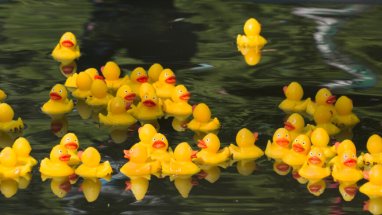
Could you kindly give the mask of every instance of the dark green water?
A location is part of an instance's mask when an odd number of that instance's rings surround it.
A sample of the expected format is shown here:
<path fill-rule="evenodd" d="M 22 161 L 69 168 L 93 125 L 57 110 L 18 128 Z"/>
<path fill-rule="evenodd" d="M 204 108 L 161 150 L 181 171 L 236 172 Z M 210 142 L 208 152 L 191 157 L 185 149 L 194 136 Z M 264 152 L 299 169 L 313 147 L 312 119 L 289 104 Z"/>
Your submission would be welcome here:
<path fill-rule="evenodd" d="M 209 105 L 214 116 L 219 118 L 223 127 L 218 134 L 224 146 L 233 141 L 238 130 L 244 126 L 260 133 L 258 145 L 263 149 L 277 127 L 281 127 L 285 114 L 276 107 L 284 97 L 282 87 L 292 81 L 298 81 L 303 85 L 306 96 L 314 97 L 316 91 L 323 86 L 331 86 L 334 94 L 348 96 L 353 99 L 355 110 L 362 122 L 353 129 L 353 139 L 360 151 L 364 151 L 367 138 L 374 133 L 382 133 L 381 77 L 382 65 L 382 49 L 380 23 L 382 19 L 382 5 L 359 5 L 319 3 L 313 4 L 284 4 L 244 1 L 160 1 L 106 1 L 31 1 L 20 1 L 0 1 L 0 86 L 8 95 L 6 102 L 12 105 L 17 116 L 21 116 L 27 126 L 23 133 L 30 141 L 33 148 L 32 155 L 40 160 L 48 155 L 52 146 L 59 143 L 59 138 L 52 133 L 50 127 L 50 118 L 40 112 L 40 107 L 48 98 L 48 92 L 55 83 L 63 83 L 65 79 L 58 70 L 58 64 L 49 55 L 63 32 L 71 31 L 77 35 L 82 54 L 78 64 L 80 68 L 99 67 L 109 60 L 117 61 L 126 72 L 140 65 L 147 69 L 153 63 L 157 62 L 175 71 L 178 82 L 185 84 L 192 93 L 191 103 L 205 102 Z M 212 184 L 204 180 L 199 181 L 199 185 L 193 188 L 188 199 L 182 198 L 169 180 L 151 179 L 148 193 L 142 202 L 135 202 L 131 192 L 124 191 L 126 177 L 114 174 L 112 182 L 104 183 L 99 197 L 94 203 L 88 203 L 76 183 L 65 198 L 60 199 L 51 192 L 49 182 L 42 182 L 36 166 L 30 186 L 9 199 L 0 196 L 1 214 L 130 214 L 134 212 L 152 214 L 216 214 L 250 213 L 255 214 L 351 214 L 362 213 L 363 202 L 368 199 L 359 192 L 352 202 L 343 202 L 337 188 L 328 187 L 323 195 L 316 197 L 308 193 L 304 185 L 300 185 L 290 176 L 280 176 L 273 172 L 271 162 L 262 157 L 257 163 L 258 169 L 250 176 L 241 176 L 234 166 L 222 171 L 220 179 Z M 83 120 L 75 111 L 68 115 L 68 130 L 76 133 L 79 138 L 81 147 L 94 146 L 98 148 L 104 159 L 110 160 L 116 171 L 124 162 L 122 151 L 138 141 L 136 131 L 131 132 L 127 140 L 121 144 L 115 144 L 106 130 L 100 128 L 91 120 Z M 244 22 L 248 17 L 256 17 L 263 25 L 262 35 L 270 42 L 264 47 L 260 63 L 255 66 L 248 66 L 235 46 L 236 34 L 241 33 Z M 161 130 L 173 145 L 183 141 L 194 143 L 191 132 L 179 133 L 172 131 L 169 121 L 161 121 Z"/>

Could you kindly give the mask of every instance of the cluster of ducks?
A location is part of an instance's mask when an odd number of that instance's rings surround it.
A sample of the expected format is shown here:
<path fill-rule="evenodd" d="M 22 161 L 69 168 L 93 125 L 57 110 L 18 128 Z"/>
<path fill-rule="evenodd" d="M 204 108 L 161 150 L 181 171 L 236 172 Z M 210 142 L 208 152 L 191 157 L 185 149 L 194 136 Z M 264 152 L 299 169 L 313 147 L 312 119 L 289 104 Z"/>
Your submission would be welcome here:
<path fill-rule="evenodd" d="M 261 29 L 261 24 L 254 18 L 249 18 L 245 23 L 243 28 L 245 35 L 242 35 L 238 34 L 236 39 L 237 47 L 240 52 L 244 57 L 245 61 L 248 65 L 253 66 L 259 63 L 261 58 L 261 50 L 263 47 L 267 42 L 265 38 L 260 35 Z"/>

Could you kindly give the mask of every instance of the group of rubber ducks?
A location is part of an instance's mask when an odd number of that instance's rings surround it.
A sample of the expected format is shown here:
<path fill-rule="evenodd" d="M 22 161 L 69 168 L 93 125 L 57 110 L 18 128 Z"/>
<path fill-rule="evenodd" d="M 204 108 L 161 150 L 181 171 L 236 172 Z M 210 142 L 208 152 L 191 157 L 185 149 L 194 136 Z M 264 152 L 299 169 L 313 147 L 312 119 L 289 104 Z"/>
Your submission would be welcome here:
<path fill-rule="evenodd" d="M 245 60 L 248 65 L 253 66 L 259 63 L 261 58 L 261 50 L 263 47 L 267 42 L 265 38 L 260 35 L 261 29 L 261 24 L 254 18 L 249 18 L 245 23 L 243 28 L 245 35 L 242 35 L 238 34 L 237 37 L 236 41 L 238 50 L 239 50 L 244 57 Z"/>

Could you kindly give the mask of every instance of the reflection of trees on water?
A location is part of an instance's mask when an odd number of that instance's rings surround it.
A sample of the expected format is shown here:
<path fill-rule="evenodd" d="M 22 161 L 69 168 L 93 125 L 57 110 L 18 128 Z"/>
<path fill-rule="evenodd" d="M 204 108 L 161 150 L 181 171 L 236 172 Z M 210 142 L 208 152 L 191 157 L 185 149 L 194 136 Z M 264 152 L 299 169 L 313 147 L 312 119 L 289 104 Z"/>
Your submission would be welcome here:
<path fill-rule="evenodd" d="M 196 53 L 196 42 L 197 38 L 194 32 L 197 26 L 186 22 L 182 19 L 191 15 L 177 11 L 171 0 L 161 1 L 137 1 L 115 1 L 111 3 L 94 3 L 95 8 L 89 21 L 85 27 L 85 32 L 82 38 L 81 45 L 81 50 L 83 55 L 80 59 L 79 64 L 82 68 L 89 67 L 94 67 L 98 68 L 106 62 L 114 58 L 118 53 L 122 53 L 123 57 L 139 59 L 149 63 L 158 62 L 162 64 L 189 62 L 190 58 Z"/>

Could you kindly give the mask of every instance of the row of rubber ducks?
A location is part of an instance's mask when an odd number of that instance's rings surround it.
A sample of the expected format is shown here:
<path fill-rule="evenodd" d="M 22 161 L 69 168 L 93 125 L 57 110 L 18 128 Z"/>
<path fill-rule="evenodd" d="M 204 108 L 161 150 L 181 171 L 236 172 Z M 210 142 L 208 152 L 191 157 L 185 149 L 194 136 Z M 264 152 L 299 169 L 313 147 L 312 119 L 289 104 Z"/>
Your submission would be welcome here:
<path fill-rule="evenodd" d="M 297 82 L 291 82 L 289 85 L 284 87 L 283 90 L 286 98 L 278 105 L 280 109 L 287 113 L 299 113 L 309 115 L 307 116 L 312 117 L 317 127 L 323 127 L 329 134 L 331 136 L 338 134 L 343 129 L 351 129 L 361 121 L 353 111 L 353 102 L 348 96 L 342 96 L 337 99 L 328 88 L 322 88 L 318 90 L 315 96 L 315 100 L 313 101 L 309 98 L 303 99 L 304 92 L 302 86 Z"/>
<path fill-rule="evenodd" d="M 261 50 L 263 47 L 267 42 L 265 38 L 260 35 L 261 29 L 261 24 L 254 18 L 249 18 L 245 23 L 243 29 L 245 34 L 243 35 L 238 34 L 236 39 L 237 47 L 240 52 L 244 57 L 245 61 L 248 65 L 253 66 L 259 63 L 261 58 Z"/>

